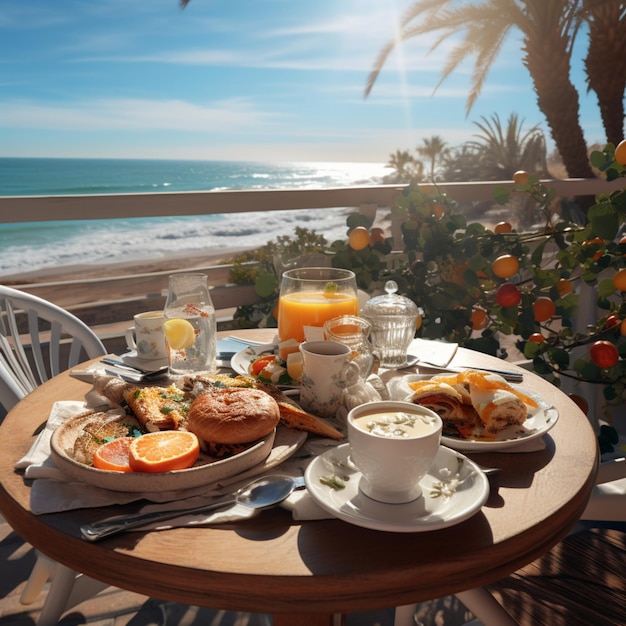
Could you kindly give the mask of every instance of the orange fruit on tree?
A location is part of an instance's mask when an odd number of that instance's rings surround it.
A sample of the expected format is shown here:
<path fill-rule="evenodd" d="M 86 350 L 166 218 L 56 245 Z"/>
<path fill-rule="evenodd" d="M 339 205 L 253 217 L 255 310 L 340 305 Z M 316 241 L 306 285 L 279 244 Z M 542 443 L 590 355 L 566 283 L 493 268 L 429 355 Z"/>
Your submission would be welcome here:
<path fill-rule="evenodd" d="M 538 297 L 533 303 L 533 309 L 534 317 L 537 322 L 544 322 L 554 317 L 556 310 L 556 305 L 549 297 Z"/>
<path fill-rule="evenodd" d="M 521 293 L 519 289 L 514 283 L 506 282 L 499 286 L 496 292 L 496 301 L 500 306 L 504 307 L 517 306 L 521 300 Z"/>
<path fill-rule="evenodd" d="M 626 336 L 626 319 L 623 319 L 620 326 L 620 334 L 624 336 Z"/>
<path fill-rule="evenodd" d="M 605 327 L 606 329 L 615 328 L 615 330 L 617 326 L 621 326 L 622 319 L 616 314 L 612 314 L 607 317 L 605 323 Z"/>
<path fill-rule="evenodd" d="M 361 250 L 365 248 L 370 245 L 370 234 L 367 228 L 362 226 L 358 226 L 351 231 L 349 235 L 348 241 L 349 245 L 352 249 L 356 251 Z"/>
<path fill-rule="evenodd" d="M 617 162 L 622 165 L 626 165 L 626 139 L 620 142 L 617 146 L 614 153 L 614 157 Z"/>
<path fill-rule="evenodd" d="M 613 282 L 616 289 L 620 291 L 626 291 L 626 268 L 621 268 L 613 277 Z"/>
<path fill-rule="evenodd" d="M 385 237 L 384 229 L 376 227 L 371 229 L 370 234 L 370 242 L 372 245 L 376 243 L 384 243 Z"/>
<path fill-rule="evenodd" d="M 104 470 L 123 472 L 132 472 L 129 461 L 129 453 L 130 445 L 134 438 L 132 437 L 120 437 L 105 443 L 96 450 L 93 456 L 93 467 Z"/>
<path fill-rule="evenodd" d="M 604 245 L 604 241 L 599 237 L 595 237 L 595 238 L 585 241 L 581 244 L 584 249 L 593 245 L 601 246 L 593 255 L 593 260 L 597 260 L 603 255 L 604 251 L 602 247 Z"/>
<path fill-rule="evenodd" d="M 489 321 L 488 315 L 484 309 L 480 308 L 475 308 L 472 313 L 470 320 L 471 325 L 473 330 L 479 330 L 484 329 L 488 325 Z"/>
<path fill-rule="evenodd" d="M 573 292 L 574 288 L 572 282 L 565 278 L 561 278 L 556 285 L 557 291 L 560 297 L 563 297 L 568 294 Z"/>
<path fill-rule="evenodd" d="M 505 221 L 500 221 L 502 222 L 497 223 L 494 228 L 494 232 L 498 234 L 507 234 L 512 232 L 512 226 L 509 222 Z"/>
<path fill-rule="evenodd" d="M 443 218 L 444 213 L 444 209 L 442 205 L 438 202 L 433 202 L 431 208 L 431 212 L 433 217 L 437 219 L 441 219 L 442 216 Z"/>
<path fill-rule="evenodd" d="M 130 443 L 129 452 L 129 463 L 132 471 L 154 473 L 185 469 L 191 467 L 199 457 L 199 441 L 195 434 L 187 431 L 161 431 L 149 433 L 136 438 Z"/>
<path fill-rule="evenodd" d="M 609 341 L 603 340 L 599 340 L 592 345 L 589 352 L 591 360 L 599 367 L 604 368 L 609 368 L 615 365 L 619 359 L 619 354 L 615 345 Z"/>
<path fill-rule="evenodd" d="M 536 343 L 540 343 L 545 342 L 545 337 L 540 333 L 533 333 L 528 337 L 528 341 Z"/>
<path fill-rule="evenodd" d="M 529 181 L 530 176 L 529 173 L 523 170 L 517 170 L 513 175 L 513 181 L 517 184 L 527 184 Z"/>
<path fill-rule="evenodd" d="M 519 258 L 509 254 L 505 254 L 496 258 L 492 263 L 492 271 L 497 277 L 506 279 L 515 275 L 519 269 Z"/>

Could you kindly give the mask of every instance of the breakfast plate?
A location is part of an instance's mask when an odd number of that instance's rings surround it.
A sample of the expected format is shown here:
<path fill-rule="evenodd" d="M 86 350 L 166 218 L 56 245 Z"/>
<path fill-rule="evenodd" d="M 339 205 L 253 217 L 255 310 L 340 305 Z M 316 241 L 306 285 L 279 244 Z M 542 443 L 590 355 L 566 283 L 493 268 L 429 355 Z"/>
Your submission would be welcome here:
<path fill-rule="evenodd" d="M 264 344 L 260 345 L 249 346 L 235 354 L 231 359 L 231 368 L 238 374 L 251 376 L 250 369 L 251 364 L 258 358 L 263 356 L 274 355 L 276 352 L 276 344 Z M 281 387 L 300 387 L 299 381 L 294 382 L 289 379 L 290 382 L 285 383 L 280 382 Z M 286 375 L 286 370 L 282 370 Z"/>
<path fill-rule="evenodd" d="M 371 529 L 392 532 L 422 532 L 442 529 L 462 522 L 476 514 L 487 500 L 489 493 L 489 484 L 485 475 L 476 464 L 458 452 L 441 446 L 432 467 L 421 481 L 422 496 L 411 502 L 403 504 L 388 504 L 376 501 L 364 495 L 359 488 L 361 474 L 349 459 L 349 444 L 343 444 L 316 457 L 308 466 L 305 475 L 305 482 L 309 493 L 319 506 L 337 518 L 355 525 Z M 339 489 L 328 484 L 337 478 L 345 487 Z"/>
<path fill-rule="evenodd" d="M 533 391 L 515 384 L 509 385 L 533 399 L 537 404 L 537 408 L 529 408 L 527 417 L 523 424 L 509 427 L 499 432 L 494 439 L 465 439 L 457 437 L 442 435 L 441 443 L 445 446 L 464 452 L 485 452 L 498 451 L 516 447 L 538 439 L 551 430 L 557 422 L 559 415 L 557 409 L 546 402 L 540 395 Z M 397 397 L 392 399 L 409 400 L 412 391 L 408 384 L 412 381 L 431 379 L 436 377 L 421 375 L 408 375 L 398 382 L 394 389 L 394 393 Z"/>
<path fill-rule="evenodd" d="M 254 360 L 262 356 L 274 354 L 276 349 L 276 344 L 262 344 L 249 346 L 241 350 L 232 356 L 231 361 L 231 367 L 237 374 L 248 375 L 250 374 L 250 366 Z"/>
<path fill-rule="evenodd" d="M 72 452 L 75 441 L 89 415 L 82 414 L 71 418 L 55 429 L 51 437 L 51 457 L 57 467 L 72 480 L 115 491 L 149 493 L 182 490 L 204 486 L 208 488 L 214 484 L 253 468 L 261 473 L 278 465 L 290 457 L 304 442 L 307 436 L 306 432 L 280 426 L 267 436 L 261 439 L 245 451 L 219 461 L 202 454 L 193 467 L 187 469 L 158 473 L 120 472 L 98 469 L 79 462 L 73 458 Z"/>

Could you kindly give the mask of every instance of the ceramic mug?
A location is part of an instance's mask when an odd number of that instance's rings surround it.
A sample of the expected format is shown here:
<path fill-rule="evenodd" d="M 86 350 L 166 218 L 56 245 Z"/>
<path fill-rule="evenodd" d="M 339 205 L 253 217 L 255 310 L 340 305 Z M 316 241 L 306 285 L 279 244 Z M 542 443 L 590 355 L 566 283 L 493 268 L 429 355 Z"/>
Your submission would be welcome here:
<path fill-rule="evenodd" d="M 144 360 L 158 360 L 167 358 L 167 352 L 165 338 L 163 329 L 164 317 L 163 311 L 149 311 L 137 314 L 133 317 L 134 325 L 126 330 L 126 341 L 129 349 L 135 350 L 137 354 L 137 358 Z"/>
<path fill-rule="evenodd" d="M 300 393 L 300 404 L 303 409 L 320 417 L 334 417 L 342 404 L 344 389 L 358 380 L 359 373 L 358 366 L 350 361 L 351 351 L 349 346 L 333 341 L 310 341 L 299 344 L 303 359 L 303 369 Z"/>
<path fill-rule="evenodd" d="M 380 401 L 360 405 L 350 410 L 347 418 L 348 438 L 351 460 L 361 473 L 359 488 L 365 495 L 380 502 L 398 504 L 412 501 L 421 496 L 422 489 L 420 483 L 432 465 L 439 450 L 442 430 L 442 420 L 434 411 L 412 403 L 399 401 Z"/>

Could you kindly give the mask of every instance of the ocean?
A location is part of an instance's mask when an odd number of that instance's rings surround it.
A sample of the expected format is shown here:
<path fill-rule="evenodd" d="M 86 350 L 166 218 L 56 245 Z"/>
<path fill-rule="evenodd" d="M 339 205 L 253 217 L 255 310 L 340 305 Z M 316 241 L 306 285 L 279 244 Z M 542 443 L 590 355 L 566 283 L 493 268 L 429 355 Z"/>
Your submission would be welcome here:
<path fill-rule="evenodd" d="M 305 212 L 291 211 L 184 217 L 54 221 L 47 222 L 0 224 L 0 276 L 45 269 L 87 264 L 135 261 L 168 255 L 220 251 L 259 247 L 281 235 L 293 235 L 296 225 L 309 228 L 323 235 L 330 241 L 346 236 L 345 211 L 340 209 Z M 326 188 L 378 184 L 389 171 L 383 164 L 363 163 L 270 163 L 206 161 L 94 159 L 0 158 L 0 196 L 26 196 L 199 191 Z"/>

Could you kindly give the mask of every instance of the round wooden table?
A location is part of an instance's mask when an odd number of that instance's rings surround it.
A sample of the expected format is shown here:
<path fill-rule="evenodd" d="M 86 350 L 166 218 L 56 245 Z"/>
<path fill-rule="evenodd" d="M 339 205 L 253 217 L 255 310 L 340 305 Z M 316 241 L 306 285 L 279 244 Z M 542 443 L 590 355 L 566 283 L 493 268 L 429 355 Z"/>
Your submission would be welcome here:
<path fill-rule="evenodd" d="M 13 408 L 0 426 L 0 511 L 17 533 L 43 553 L 73 569 L 110 584 L 161 599 L 221 609 L 274 614 L 274 624 L 322 625 L 332 623 L 332 614 L 365 611 L 410 604 L 493 583 L 540 556 L 566 535 L 584 509 L 593 485 L 598 462 L 596 438 L 587 418 L 565 394 L 535 374 L 525 371 L 524 386 L 540 394 L 559 410 L 560 419 L 545 437 L 545 450 L 523 453 L 489 452 L 471 456 L 483 464 L 502 468 L 487 502 L 474 517 L 456 526 L 425 533 L 395 533 L 370 530 L 336 520 L 294 522 L 287 511 L 275 508 L 247 521 L 212 527 L 179 528 L 158 532 L 132 532 L 90 544 L 80 538 L 79 525 L 119 512 L 121 508 L 89 509 L 38 516 L 31 514 L 29 503 L 30 487 L 13 465 L 26 453 L 46 420 L 55 400 L 82 400 L 90 387 L 65 373 L 46 383 Z M 460 348 L 453 363 L 502 368 L 503 361 Z M 272 341 L 274 329 L 238 332 L 250 339 Z"/>

